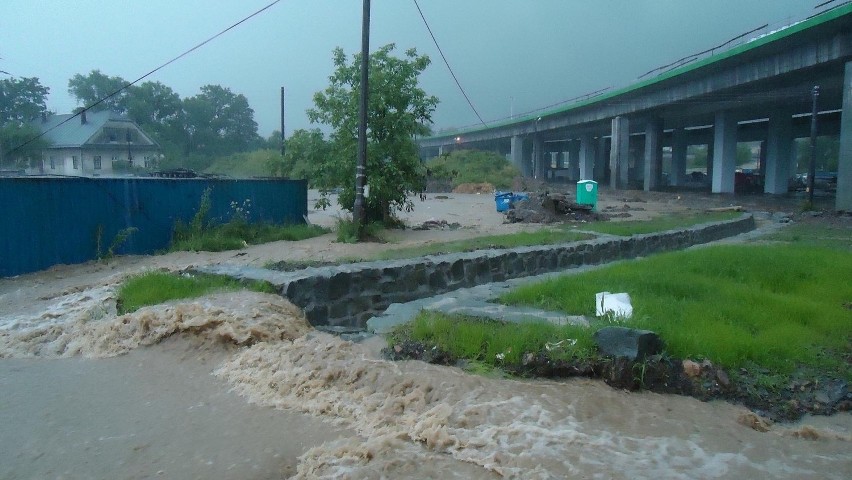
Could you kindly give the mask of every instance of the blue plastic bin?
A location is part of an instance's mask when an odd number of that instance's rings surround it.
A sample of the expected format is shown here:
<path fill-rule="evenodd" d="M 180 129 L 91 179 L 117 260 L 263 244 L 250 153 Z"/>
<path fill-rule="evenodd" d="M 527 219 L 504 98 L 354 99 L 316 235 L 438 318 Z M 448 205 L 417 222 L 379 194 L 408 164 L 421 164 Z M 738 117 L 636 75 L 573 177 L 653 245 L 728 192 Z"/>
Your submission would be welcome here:
<path fill-rule="evenodd" d="M 513 192 L 495 192 L 495 196 L 496 210 L 499 212 L 504 212 L 509 209 L 513 199 Z"/>

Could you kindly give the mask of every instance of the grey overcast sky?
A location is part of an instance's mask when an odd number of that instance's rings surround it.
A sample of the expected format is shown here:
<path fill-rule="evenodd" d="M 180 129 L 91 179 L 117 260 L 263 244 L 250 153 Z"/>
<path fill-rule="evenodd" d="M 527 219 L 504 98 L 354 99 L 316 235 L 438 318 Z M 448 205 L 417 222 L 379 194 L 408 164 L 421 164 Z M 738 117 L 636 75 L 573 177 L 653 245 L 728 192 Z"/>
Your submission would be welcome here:
<path fill-rule="evenodd" d="M 821 0 L 418 0 L 454 72 L 486 121 L 518 114 L 605 87 L 627 85 L 646 71 L 715 45 L 765 23 L 779 26 L 806 17 Z M 49 88 L 48 109 L 65 114 L 78 105 L 67 93 L 67 81 L 75 74 L 98 69 L 106 74 L 133 80 L 267 4 L 272 0 L 155 0 L 135 1 L 97 0 L 1 0 L 0 5 L 0 69 L 16 76 L 37 77 Z M 279 126 L 279 92 L 282 85 L 287 91 L 286 129 L 311 128 L 304 111 L 312 105 L 312 94 L 326 87 L 332 69 L 331 50 L 338 45 L 350 54 L 360 50 L 361 0 L 282 0 L 275 6 L 147 79 L 164 83 L 184 97 L 195 95 L 204 84 L 219 84 L 248 98 L 263 137 Z M 442 100 L 434 116 L 435 130 L 477 124 L 477 120 L 453 82 L 418 13 L 413 0 L 372 0 L 371 48 L 395 42 L 400 53 L 411 46 L 432 57 L 432 64 L 422 77 L 422 87 Z"/>

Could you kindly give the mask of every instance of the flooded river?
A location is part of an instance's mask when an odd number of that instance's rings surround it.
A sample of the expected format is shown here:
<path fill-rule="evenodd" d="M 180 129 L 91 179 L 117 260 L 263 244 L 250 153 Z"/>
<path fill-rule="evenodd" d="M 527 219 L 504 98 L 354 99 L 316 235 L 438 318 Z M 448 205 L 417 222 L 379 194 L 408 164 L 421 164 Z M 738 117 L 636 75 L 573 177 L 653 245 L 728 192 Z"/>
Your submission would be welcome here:
<path fill-rule="evenodd" d="M 220 294 L 192 301 L 146 308 L 130 315 L 115 316 L 110 287 L 74 292 L 53 301 L 64 306 L 34 314 L 24 309 L 0 318 L 0 388 L 2 392 L 1 478 L 525 478 L 852 478 L 851 415 L 806 419 L 804 424 L 771 427 L 766 433 L 742 425 L 746 409 L 722 402 L 703 403 L 691 398 L 613 390 L 601 382 L 581 379 L 565 381 L 519 381 L 470 375 L 456 368 L 435 366 L 416 361 L 392 362 L 380 358 L 381 338 L 355 344 L 310 329 L 296 308 L 280 297 L 247 292 Z"/>

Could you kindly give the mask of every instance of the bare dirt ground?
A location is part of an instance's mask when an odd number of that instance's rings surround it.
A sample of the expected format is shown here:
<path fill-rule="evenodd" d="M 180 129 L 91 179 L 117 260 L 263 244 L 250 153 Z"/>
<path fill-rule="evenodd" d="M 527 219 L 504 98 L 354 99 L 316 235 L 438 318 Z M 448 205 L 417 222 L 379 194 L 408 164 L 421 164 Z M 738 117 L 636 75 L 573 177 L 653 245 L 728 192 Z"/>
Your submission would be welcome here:
<path fill-rule="evenodd" d="M 743 408 L 716 402 L 705 404 L 689 398 L 620 392 L 587 380 L 562 382 L 512 381 L 469 376 L 455 369 L 412 362 L 389 363 L 376 356 L 377 344 L 353 345 L 319 333 L 277 341 L 258 327 L 249 328 L 247 348 L 232 345 L 243 337 L 222 318 L 245 316 L 247 322 L 268 327 L 270 320 L 301 328 L 293 315 L 248 306 L 243 296 L 160 307 L 129 316 L 114 317 L 114 289 L 126 276 L 152 269 L 177 270 L 210 263 L 257 265 L 284 260 L 329 260 L 366 256 L 379 250 L 542 227 L 538 225 L 504 224 L 491 195 L 433 194 L 402 217 L 411 227 L 433 219 L 460 224 L 456 230 L 396 231 L 388 244 L 338 244 L 332 234 L 299 242 L 279 242 L 220 253 L 177 252 L 158 256 L 132 256 L 68 266 L 0 280 L 0 358 L 0 478 L 289 478 L 551 478 L 555 477 L 668 478 L 849 478 L 852 468 L 848 448 L 852 433 L 851 415 L 807 419 L 805 424 L 775 427 L 763 434 L 741 425 L 748 414 Z M 631 214 L 623 221 L 719 206 L 742 205 L 751 210 L 794 212 L 802 199 L 766 200 L 762 198 L 601 190 L 600 210 Z M 9 343 L 8 331 L 35 331 L 29 339 L 41 354 Z M 340 210 L 309 211 L 310 222 L 333 227 Z M 79 355 L 108 356 L 130 352 L 113 358 L 86 359 Z"/>

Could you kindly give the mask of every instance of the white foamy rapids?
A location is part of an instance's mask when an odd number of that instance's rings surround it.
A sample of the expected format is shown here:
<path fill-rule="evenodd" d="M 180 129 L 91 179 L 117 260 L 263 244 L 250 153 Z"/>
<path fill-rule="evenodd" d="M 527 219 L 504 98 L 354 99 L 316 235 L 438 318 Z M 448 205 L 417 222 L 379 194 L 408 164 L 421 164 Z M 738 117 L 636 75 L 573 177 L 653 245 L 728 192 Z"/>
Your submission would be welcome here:
<path fill-rule="evenodd" d="M 396 363 L 380 360 L 360 346 L 324 334 L 314 333 L 290 342 L 257 344 L 238 353 L 215 373 L 229 380 L 239 393 L 260 404 L 296 410 L 333 419 L 357 430 L 361 438 L 341 440 L 312 449 L 302 457 L 298 472 L 299 478 L 480 478 L 727 478 L 848 478 L 850 463 L 847 442 L 839 440 L 805 441 L 773 433 L 759 433 L 737 424 L 735 418 L 745 410 L 723 403 L 702 403 L 690 398 L 649 394 L 631 394 L 615 391 L 599 382 L 580 380 L 563 383 L 490 379 L 469 375 L 453 368 L 440 367 L 412 361 Z"/>
<path fill-rule="evenodd" d="M 174 334 L 187 333 L 209 340 L 236 345 L 248 345 L 261 341 L 275 341 L 288 340 L 305 334 L 310 328 L 300 310 L 280 296 L 245 291 L 220 293 L 191 300 L 147 307 L 129 314 L 116 316 L 111 287 L 102 287 L 62 297 L 43 314 L 35 317 L 19 316 L 7 320 L 0 324 L 0 357 L 65 357 L 79 355 L 90 357 L 107 357 L 122 354 L 141 345 L 151 345 Z"/>

